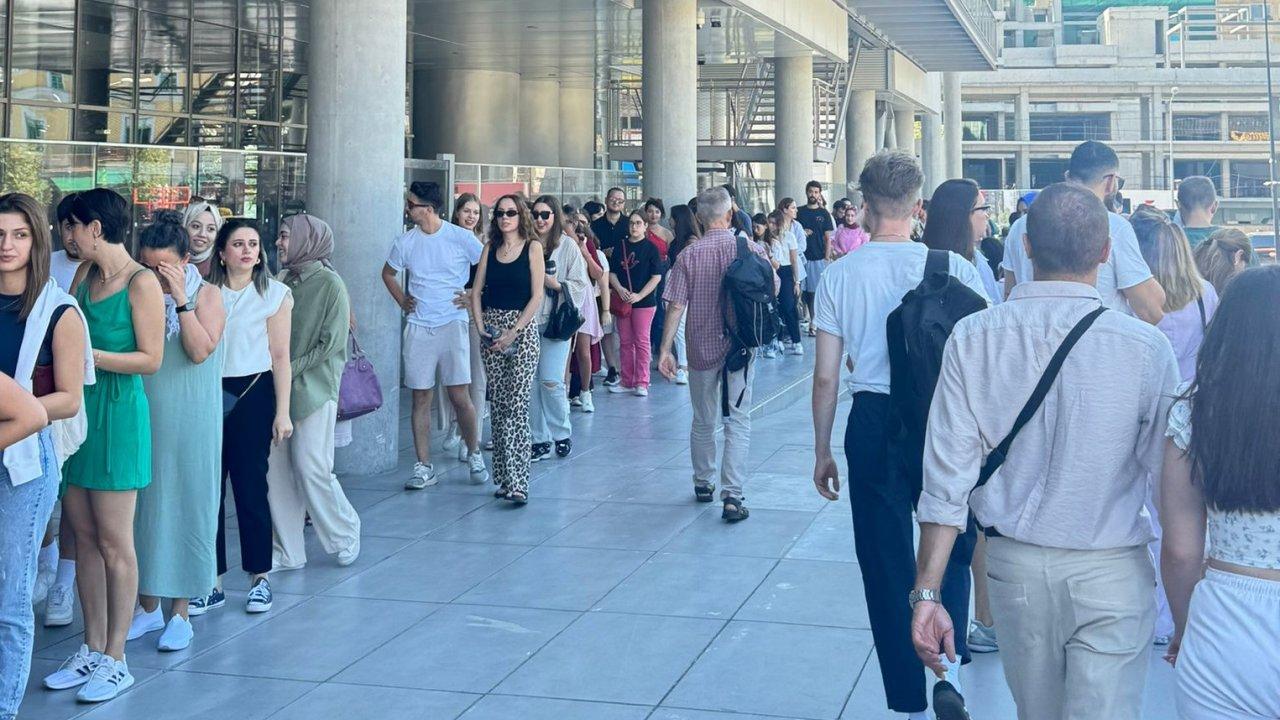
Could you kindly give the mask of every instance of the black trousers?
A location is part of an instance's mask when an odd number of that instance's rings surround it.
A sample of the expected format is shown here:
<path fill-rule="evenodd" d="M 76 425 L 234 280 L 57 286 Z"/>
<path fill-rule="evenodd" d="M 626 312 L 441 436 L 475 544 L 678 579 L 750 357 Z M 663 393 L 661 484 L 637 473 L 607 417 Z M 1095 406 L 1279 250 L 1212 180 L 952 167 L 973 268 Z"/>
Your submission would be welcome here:
<path fill-rule="evenodd" d="M 271 570 L 273 548 L 272 523 L 268 501 L 267 469 L 276 405 L 272 372 L 266 371 L 253 383 L 254 376 L 223 378 L 223 390 L 236 395 L 243 394 L 225 419 L 222 458 L 223 474 L 216 540 L 218 575 L 224 575 L 227 570 L 225 528 L 225 505 L 228 479 L 233 487 L 243 570 L 251 574 L 266 573 Z"/>
<path fill-rule="evenodd" d="M 797 300 L 795 292 L 794 267 L 790 266 L 783 266 L 776 269 L 780 281 L 778 295 L 779 311 L 783 320 L 786 334 L 792 343 L 797 343 L 801 341 Z"/>
<path fill-rule="evenodd" d="M 889 709 L 896 712 L 921 712 L 927 709 L 925 677 L 911 639 L 911 610 L 907 598 L 915 583 L 916 570 L 912 515 L 921 491 L 919 474 L 905 472 L 898 460 L 903 441 L 892 433 L 889 395 L 861 391 L 854 396 L 845 435 L 845 449 L 849 472 L 849 491 L 853 518 L 856 556 L 861 570 L 872 631 Z M 957 538 L 942 582 L 942 602 L 954 623 L 956 654 L 964 663 L 970 660 L 966 640 L 969 619 L 970 567 L 977 531 L 970 518 L 968 529 Z"/>

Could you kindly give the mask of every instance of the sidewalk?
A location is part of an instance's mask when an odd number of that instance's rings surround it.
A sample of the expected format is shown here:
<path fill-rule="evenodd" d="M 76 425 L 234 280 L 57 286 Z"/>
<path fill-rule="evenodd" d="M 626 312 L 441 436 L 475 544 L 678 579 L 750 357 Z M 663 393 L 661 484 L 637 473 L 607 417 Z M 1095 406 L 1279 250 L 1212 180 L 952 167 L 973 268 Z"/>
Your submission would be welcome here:
<path fill-rule="evenodd" d="M 468 485 L 466 467 L 445 453 L 434 460 L 445 473 L 440 485 L 415 493 L 400 489 L 413 463 L 408 442 L 396 473 L 341 479 L 364 522 L 363 554 L 353 566 L 340 569 L 308 532 L 308 568 L 272 576 L 276 607 L 264 616 L 243 613 L 247 578 L 235 570 L 227 576 L 228 605 L 194 621 L 196 640 L 187 652 L 160 654 L 154 648 L 156 633 L 129 644 L 126 655 L 138 684 L 118 699 L 101 707 L 77 706 L 72 692 L 48 693 L 38 682 L 79 646 L 81 626 L 38 631 L 32 677 L 20 718 L 176 718 L 308 720 L 403 719 L 732 720 L 761 717 L 887 719 L 856 562 L 848 502 L 826 503 L 811 488 L 812 439 L 806 378 L 811 356 L 761 360 L 756 402 L 791 384 L 797 385 L 756 412 L 750 458 L 754 473 L 745 489 L 751 519 L 731 527 L 719 520 L 719 504 L 697 505 L 692 498 L 688 452 L 689 402 L 683 388 L 656 379 L 649 398 L 597 392 L 595 414 L 574 413 L 574 454 L 534 465 L 530 505 L 520 510 L 492 499 L 492 485 Z M 1015 718 L 997 655 L 978 656 L 962 677 L 975 720 Z M 1172 673 L 1153 651 L 1146 717 L 1172 716 Z M 239 563 L 234 520 L 227 531 L 231 563 Z M 846 401 L 833 436 L 842 438 Z"/>

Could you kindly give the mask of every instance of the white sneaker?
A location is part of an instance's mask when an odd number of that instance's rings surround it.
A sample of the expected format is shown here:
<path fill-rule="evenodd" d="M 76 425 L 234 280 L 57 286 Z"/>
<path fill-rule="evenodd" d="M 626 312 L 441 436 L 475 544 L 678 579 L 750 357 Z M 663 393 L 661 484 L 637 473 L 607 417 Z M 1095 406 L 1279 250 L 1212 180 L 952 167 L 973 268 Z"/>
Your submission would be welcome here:
<path fill-rule="evenodd" d="M 54 584 L 48 594 L 47 598 L 44 625 L 48 627 L 61 627 L 72 624 L 74 611 L 75 590 L 73 585 L 64 585 Z"/>
<path fill-rule="evenodd" d="M 571 407 L 582 407 L 581 392 L 580 395 L 571 399 L 570 404 Z"/>
<path fill-rule="evenodd" d="M 592 393 L 589 391 L 585 391 L 580 394 L 582 405 L 582 411 L 585 413 L 594 413 L 594 407 Z"/>
<path fill-rule="evenodd" d="M 148 614 L 139 604 L 135 610 L 127 637 L 127 641 L 135 640 L 148 633 L 164 629 L 165 623 L 162 612 L 159 606 L 153 611 Z"/>
<path fill-rule="evenodd" d="M 190 622 L 179 615 L 174 615 L 169 621 L 157 643 L 157 650 L 164 652 L 180 651 L 189 647 L 194 635 L 194 631 Z"/>
<path fill-rule="evenodd" d="M 112 700 L 134 684 L 134 678 L 129 672 L 125 659 L 117 660 L 104 655 L 88 680 L 77 693 L 77 700 L 86 703 L 94 703 Z"/>
<path fill-rule="evenodd" d="M 637 386 L 634 391 L 634 394 L 639 397 L 648 397 L 648 386 Z"/>
<path fill-rule="evenodd" d="M 461 463 L 466 463 L 468 460 L 469 451 L 465 442 L 460 442 L 457 448 L 457 460 Z"/>
<path fill-rule="evenodd" d="M 33 606 L 45 600 L 56 579 L 57 573 L 57 562 L 51 565 L 47 565 L 42 562 L 39 564 L 36 578 L 33 586 L 32 597 L 32 602 Z"/>
<path fill-rule="evenodd" d="M 352 565 L 358 558 L 361 552 L 361 543 L 358 536 L 353 544 L 347 548 L 338 552 L 336 558 L 338 565 L 344 567 Z"/>
<path fill-rule="evenodd" d="M 459 435 L 451 431 L 447 432 L 444 440 L 442 444 L 443 449 L 447 451 L 452 450 L 460 444 L 461 440 Z"/>
<path fill-rule="evenodd" d="M 487 471 L 482 453 L 478 451 L 469 456 L 468 460 L 470 477 L 471 484 L 482 484 L 486 482 L 489 476 Z"/>
<path fill-rule="evenodd" d="M 763 348 L 762 353 L 763 357 L 769 359 L 777 357 L 777 353 L 772 345 L 768 345 Z"/>
<path fill-rule="evenodd" d="M 78 686 L 87 682 L 97 666 L 103 659 L 101 653 L 90 650 L 87 645 L 82 644 L 77 652 L 70 657 L 54 672 L 48 675 L 43 679 L 43 683 L 46 688 L 52 690 L 63 690 Z"/>
<path fill-rule="evenodd" d="M 610 393 L 617 394 L 625 393 L 630 391 L 630 389 L 624 387 L 620 384 L 614 384 L 616 385 L 607 386 Z"/>
<path fill-rule="evenodd" d="M 413 475 L 405 484 L 406 489 L 416 490 L 421 489 L 437 484 L 439 481 L 437 477 L 432 464 L 416 462 L 413 471 Z"/>
<path fill-rule="evenodd" d="M 269 583 L 266 578 L 262 578 L 257 581 L 249 592 L 246 605 L 246 612 L 253 614 L 264 613 L 268 611 L 272 608 L 273 598 Z"/>
<path fill-rule="evenodd" d="M 804 356 L 804 350 L 803 346 L 799 343 L 792 343 L 789 348 L 788 354 L 792 355 L 799 356 Z"/>
<path fill-rule="evenodd" d="M 678 368 L 675 374 L 674 382 L 678 385 L 688 385 L 688 372 L 683 368 Z"/>

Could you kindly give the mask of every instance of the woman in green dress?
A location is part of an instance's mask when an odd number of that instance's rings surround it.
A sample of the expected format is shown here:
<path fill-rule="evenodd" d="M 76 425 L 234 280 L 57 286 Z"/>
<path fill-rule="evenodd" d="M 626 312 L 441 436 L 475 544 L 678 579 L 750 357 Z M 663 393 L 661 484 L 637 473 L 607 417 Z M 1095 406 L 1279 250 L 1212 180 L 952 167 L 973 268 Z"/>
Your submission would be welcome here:
<path fill-rule="evenodd" d="M 141 376 L 155 373 L 162 363 L 164 340 L 164 300 L 157 277 L 131 258 L 124 244 L 132 221 L 129 205 L 120 195 L 108 189 L 98 188 L 78 194 L 71 207 L 72 240 L 84 260 L 72 284 L 88 325 L 98 381 L 84 390 L 84 405 L 88 422 L 88 437 L 64 467 L 64 482 L 69 485 L 63 502 L 76 538 L 78 592 L 85 620 L 85 647 L 68 661 L 86 671 L 77 698 L 87 703 L 109 700 L 134 683 L 125 661 L 124 647 L 137 594 L 138 575 L 133 533 L 136 492 L 151 482 L 151 431 L 148 405 Z"/>
<path fill-rule="evenodd" d="M 216 582 L 215 540 L 220 494 L 222 431 L 222 337 L 226 316 L 218 288 L 203 282 L 190 254 L 189 237 L 177 212 L 163 212 L 138 235 L 138 259 L 156 274 L 165 292 L 165 349 L 163 363 L 156 374 L 144 379 L 152 430 L 152 483 L 138 492 L 135 538 L 139 567 L 140 608 L 135 614 L 129 634 L 129 640 L 163 629 L 156 645 L 161 652 L 187 649 L 193 637 L 188 610 L 189 598 L 202 594 Z M 159 598 L 172 598 L 171 617 L 166 626 Z"/>

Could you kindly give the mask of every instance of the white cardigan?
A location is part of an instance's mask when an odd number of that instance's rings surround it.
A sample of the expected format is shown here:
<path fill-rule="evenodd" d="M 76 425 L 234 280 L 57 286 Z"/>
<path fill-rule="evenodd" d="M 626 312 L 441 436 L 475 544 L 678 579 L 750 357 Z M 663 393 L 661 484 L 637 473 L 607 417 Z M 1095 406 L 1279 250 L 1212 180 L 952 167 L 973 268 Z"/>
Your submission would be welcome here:
<path fill-rule="evenodd" d="M 550 259 L 556 263 L 555 279 L 562 284 L 562 296 L 566 290 L 574 308 L 581 308 L 587 296 L 591 283 L 587 270 L 587 263 L 576 241 L 565 234 Z M 545 325 L 554 306 L 549 292 L 544 299 L 537 316 L 538 326 Z"/>
<path fill-rule="evenodd" d="M 59 306 L 70 305 L 83 322 L 86 341 L 84 350 L 85 384 L 93 384 L 96 380 L 88 326 L 74 298 L 60 289 L 54 280 L 50 279 L 40 294 L 35 305 L 27 319 L 22 343 L 19 352 L 14 379 L 29 393 L 32 389 L 32 378 L 39 352 L 54 312 Z M 21 485 L 41 477 L 43 470 L 41 462 L 40 433 L 36 433 L 3 450 L 3 462 L 13 486 Z"/>

